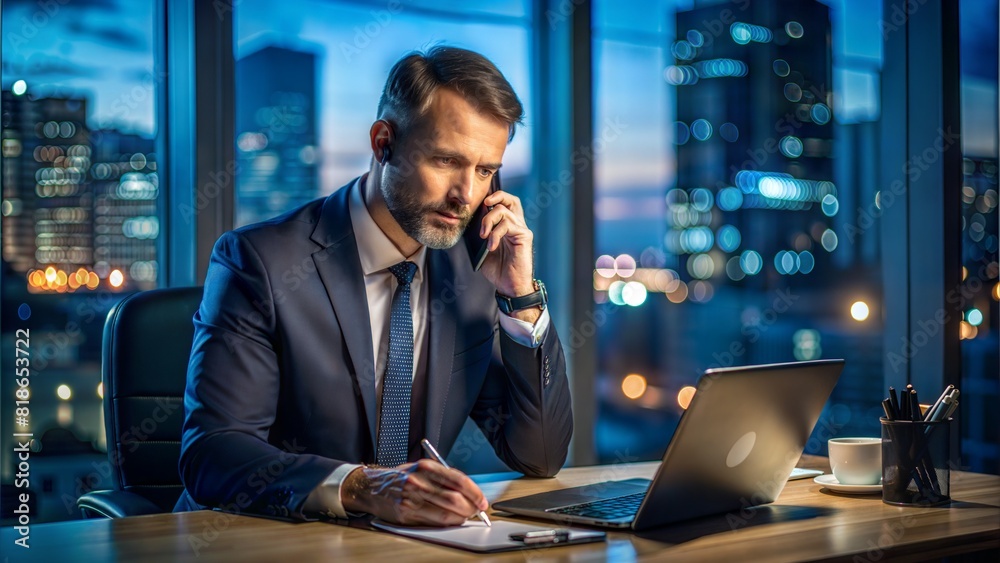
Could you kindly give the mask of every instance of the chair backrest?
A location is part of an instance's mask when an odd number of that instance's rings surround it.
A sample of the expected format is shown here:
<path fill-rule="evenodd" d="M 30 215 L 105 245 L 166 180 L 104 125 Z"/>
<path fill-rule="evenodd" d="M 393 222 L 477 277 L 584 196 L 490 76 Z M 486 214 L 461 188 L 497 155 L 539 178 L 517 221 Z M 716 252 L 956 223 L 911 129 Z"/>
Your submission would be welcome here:
<path fill-rule="evenodd" d="M 109 313 L 104 327 L 102 357 L 102 377 L 104 389 L 104 409 L 108 451 L 114 488 L 139 494 L 169 513 L 183 490 L 177 467 L 180 453 L 180 442 L 184 413 L 183 401 L 187 368 L 193 337 L 193 317 L 202 299 L 202 287 L 188 287 L 151 290 L 130 295 L 117 304 Z"/>

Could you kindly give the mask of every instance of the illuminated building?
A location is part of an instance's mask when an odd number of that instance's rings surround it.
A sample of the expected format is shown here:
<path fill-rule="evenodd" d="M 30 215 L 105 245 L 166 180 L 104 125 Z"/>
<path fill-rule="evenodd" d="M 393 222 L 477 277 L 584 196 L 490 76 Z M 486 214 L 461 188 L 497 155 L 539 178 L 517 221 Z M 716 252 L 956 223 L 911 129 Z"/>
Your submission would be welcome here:
<path fill-rule="evenodd" d="M 18 272 L 29 274 L 29 279 L 41 279 L 44 271 L 47 284 L 43 290 L 39 285 L 32 285 L 34 290 L 66 292 L 75 281 L 72 274 L 93 264 L 93 196 L 89 189 L 88 174 L 91 162 L 90 134 L 86 124 L 87 104 L 86 99 L 68 98 L 47 98 L 33 99 L 30 94 L 18 96 L 6 90 L 3 94 L 5 107 L 4 147 L 12 156 L 4 159 L 4 197 L 5 231 L 4 256 Z"/>
<path fill-rule="evenodd" d="M 3 254 L 14 271 L 25 276 L 29 291 L 41 293 L 107 289 L 107 276 L 117 268 L 124 274 L 124 282 L 116 290 L 155 288 L 157 269 L 156 242 L 159 232 L 156 204 L 158 188 L 152 140 L 112 130 L 90 131 L 86 124 L 87 100 L 71 98 L 34 98 L 3 91 Z"/>
<path fill-rule="evenodd" d="M 156 168 L 153 140 L 113 130 L 95 131 L 95 137 L 101 140 L 95 144 L 94 164 L 91 173 L 94 196 L 95 224 L 95 258 L 94 269 L 102 279 L 109 279 L 110 273 L 117 269 L 124 274 L 123 288 L 140 289 L 152 289 L 156 284 L 158 266 L 156 242 L 160 235 L 160 226 L 157 211 L 159 184 Z"/>
<path fill-rule="evenodd" d="M 665 241 L 667 252 L 678 257 L 678 268 L 696 278 L 715 278 L 759 287 L 770 272 L 790 276 L 820 272 L 838 243 L 830 220 L 839 210 L 839 191 L 844 188 L 833 183 L 833 94 L 831 74 L 829 9 L 817 1 L 750 2 L 746 10 L 727 10 L 728 17 L 720 19 L 720 5 L 677 13 L 676 40 L 671 48 L 675 63 L 666 69 L 663 77 L 676 88 L 677 189 L 667 193 L 669 227 Z M 716 266 L 711 274 L 694 263 L 711 250 L 716 254 Z M 748 264 L 744 251 L 756 253 L 750 256 L 761 263 Z"/>
<path fill-rule="evenodd" d="M 240 94 L 236 109 L 237 159 L 239 167 L 236 177 L 236 225 L 242 225 L 270 218 L 318 197 L 318 168 L 319 152 L 316 128 L 317 120 L 316 101 L 317 57 L 311 53 L 274 46 L 268 46 L 238 60 L 236 64 L 236 87 Z"/>
<path fill-rule="evenodd" d="M 0 126 L 2 133 L 2 165 L 2 224 L 3 258 L 16 272 L 25 273 L 36 264 L 34 253 L 35 247 L 34 217 L 35 203 L 34 187 L 37 164 L 31 156 L 37 143 L 29 132 L 34 130 L 34 117 L 32 104 L 26 95 L 16 95 L 7 89 L 0 93 L 2 97 L 2 122 Z"/>

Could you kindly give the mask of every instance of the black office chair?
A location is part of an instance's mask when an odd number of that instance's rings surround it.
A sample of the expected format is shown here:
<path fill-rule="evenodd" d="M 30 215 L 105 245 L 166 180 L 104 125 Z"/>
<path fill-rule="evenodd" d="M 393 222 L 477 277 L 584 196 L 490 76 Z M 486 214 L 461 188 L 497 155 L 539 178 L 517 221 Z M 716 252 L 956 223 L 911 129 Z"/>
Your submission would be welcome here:
<path fill-rule="evenodd" d="M 183 489 L 178 470 L 182 424 L 184 419 L 183 397 L 186 383 L 186 374 L 193 336 L 192 318 L 202 299 L 202 287 L 185 287 L 154 290 L 136 293 L 125 298 L 110 311 L 104 327 L 102 351 L 102 377 L 104 392 L 104 408 L 109 464 L 114 489 L 86 493 L 76 501 L 85 518 L 100 517 L 114 518 L 171 511 Z"/>

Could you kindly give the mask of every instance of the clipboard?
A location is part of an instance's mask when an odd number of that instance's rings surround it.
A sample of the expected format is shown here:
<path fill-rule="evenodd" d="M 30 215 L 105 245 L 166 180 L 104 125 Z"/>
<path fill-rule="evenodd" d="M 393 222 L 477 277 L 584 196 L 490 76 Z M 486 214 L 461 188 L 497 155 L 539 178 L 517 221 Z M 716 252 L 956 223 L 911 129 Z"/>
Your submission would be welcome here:
<path fill-rule="evenodd" d="M 510 539 L 511 534 L 523 534 L 534 532 L 552 531 L 552 527 L 540 526 L 502 520 L 494 520 L 492 528 L 478 520 L 468 520 L 463 525 L 443 528 L 401 526 L 375 519 L 370 524 L 377 529 L 419 540 L 478 553 L 490 553 L 551 547 L 605 541 L 606 533 L 602 531 L 568 528 L 568 537 L 557 542 L 529 543 Z"/>

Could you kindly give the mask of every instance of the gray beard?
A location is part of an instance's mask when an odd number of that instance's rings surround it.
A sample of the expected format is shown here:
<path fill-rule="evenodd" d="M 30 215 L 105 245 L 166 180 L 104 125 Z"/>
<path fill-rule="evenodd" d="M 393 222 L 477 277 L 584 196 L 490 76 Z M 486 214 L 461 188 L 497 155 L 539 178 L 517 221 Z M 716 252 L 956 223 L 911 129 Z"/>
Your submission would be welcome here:
<path fill-rule="evenodd" d="M 472 218 L 471 214 L 465 215 L 461 207 L 447 205 L 425 206 L 421 205 L 413 195 L 403 190 L 390 189 L 387 184 L 382 184 L 381 189 L 383 198 L 391 215 L 407 235 L 426 247 L 434 249 L 447 249 L 457 245 Z M 428 223 L 425 217 L 431 211 L 442 211 L 460 216 L 462 218 L 459 224 L 454 227 L 436 227 Z"/>

